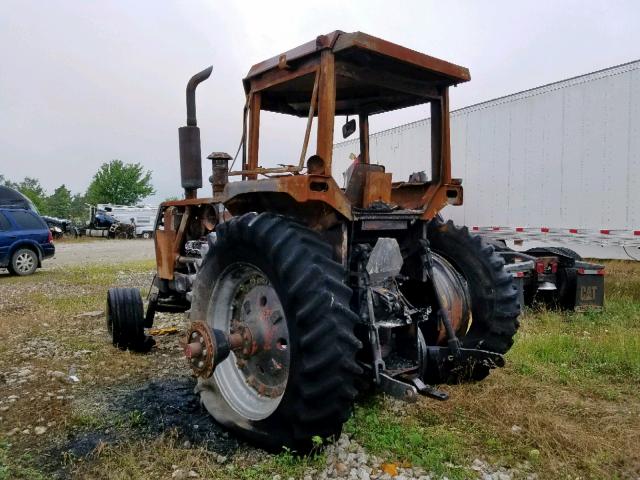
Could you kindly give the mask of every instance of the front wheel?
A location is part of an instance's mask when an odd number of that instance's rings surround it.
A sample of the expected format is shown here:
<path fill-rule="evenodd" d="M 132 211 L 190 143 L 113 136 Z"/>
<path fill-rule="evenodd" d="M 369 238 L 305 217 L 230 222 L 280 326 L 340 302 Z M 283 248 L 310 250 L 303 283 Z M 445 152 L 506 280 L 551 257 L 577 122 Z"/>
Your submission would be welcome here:
<path fill-rule="evenodd" d="M 243 350 L 232 352 L 227 359 L 218 365 L 210 378 L 199 380 L 198 387 L 202 403 L 218 422 L 267 448 L 276 450 L 284 446 L 300 451 L 310 449 L 314 435 L 326 438 L 339 436 L 343 424 L 351 413 L 353 401 L 357 393 L 354 382 L 361 370 L 355 362 L 356 351 L 362 346 L 353 333 L 357 317 L 349 308 L 352 290 L 344 284 L 345 273 L 342 265 L 332 260 L 332 249 L 310 230 L 284 217 L 267 213 L 250 213 L 221 224 L 216 230 L 217 239 L 205 258 L 194 287 L 190 317 L 192 321 L 203 320 L 211 327 L 229 334 L 248 330 L 254 342 Z"/>

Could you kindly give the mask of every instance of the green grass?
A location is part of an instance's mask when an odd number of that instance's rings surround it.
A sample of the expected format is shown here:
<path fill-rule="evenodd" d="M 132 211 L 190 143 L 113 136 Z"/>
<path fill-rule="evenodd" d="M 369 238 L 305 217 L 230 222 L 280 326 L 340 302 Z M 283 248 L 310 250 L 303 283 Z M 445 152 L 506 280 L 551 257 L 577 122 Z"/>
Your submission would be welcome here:
<path fill-rule="evenodd" d="M 356 407 L 354 415 L 345 426 L 345 431 L 350 434 L 369 452 L 378 456 L 386 462 L 415 465 L 435 473 L 447 476 L 451 479 L 467 479 L 470 471 L 456 466 L 466 463 L 468 459 L 465 453 L 465 442 L 463 436 L 445 424 L 435 416 L 428 415 L 418 416 L 406 415 L 400 416 L 386 408 L 383 401 L 376 399 Z"/>
<path fill-rule="evenodd" d="M 636 386 L 640 383 L 640 265 L 627 262 L 607 262 L 606 305 L 603 312 L 577 313 L 527 308 L 505 368 L 492 373 L 487 380 L 474 384 L 442 387 L 451 394 L 448 403 L 424 399 L 413 405 L 393 403 L 379 396 L 356 405 L 355 414 L 343 428 L 360 444 L 384 462 L 416 466 L 453 480 L 473 477 L 466 467 L 477 457 L 497 466 L 512 467 L 529 461 L 527 473 L 536 472 L 540 478 L 636 478 L 640 473 L 640 456 L 637 446 L 640 441 L 640 400 Z M 75 387 L 76 398 L 69 410 L 58 412 L 69 420 L 58 422 L 61 436 L 73 429 L 110 429 L 144 431 L 151 420 L 138 410 L 106 419 L 100 411 L 81 407 L 92 391 L 121 381 L 120 374 L 131 373 L 127 381 L 139 381 L 138 373 L 152 376 L 156 357 L 124 354 L 112 348 L 105 335 L 95 335 L 104 319 L 76 317 L 80 313 L 103 309 L 106 289 L 130 275 L 146 274 L 154 270 L 153 260 L 116 265 L 97 265 L 39 272 L 31 277 L 2 279 L 7 283 L 27 286 L 24 305 L 8 312 L 0 331 L 34 337 L 50 338 L 67 351 L 91 350 L 82 383 Z M 77 478 L 170 478 L 175 464 L 184 470 L 195 469 L 202 478 L 254 480 L 279 476 L 301 478 L 311 469 L 323 468 L 327 457 L 320 451 L 302 458 L 289 451 L 219 464 L 212 460 L 213 453 L 201 448 L 186 448 L 169 432 L 154 438 L 143 436 L 122 444 L 105 446 L 85 459 L 68 459 L 71 473 Z M 47 478 L 40 472 L 38 460 L 24 452 L 36 452 L 43 446 L 19 444 L 27 440 L 16 436 L 0 442 L 0 480 L 19 478 Z M 0 342 L 0 358 L 13 358 L 16 343 Z M 64 370 L 69 365 L 52 360 L 50 368 Z M 84 383 L 89 376 L 103 383 L 89 387 Z M 22 423 L 29 423 L 32 412 L 25 408 Z M 521 433 L 513 434 L 512 425 L 521 426 Z M 109 380 L 102 380 L 107 364 Z"/>
<path fill-rule="evenodd" d="M 508 355 L 508 359 L 522 375 L 535 375 L 539 380 L 556 381 L 563 384 L 587 385 L 599 385 L 605 383 L 636 384 L 640 382 L 640 304 L 627 299 L 614 297 L 608 300 L 606 308 L 603 312 L 579 313 L 562 313 L 550 311 L 530 311 L 523 317 L 521 330 L 517 336 L 514 346 Z"/>
<path fill-rule="evenodd" d="M 44 480 L 48 477 L 36 468 L 32 466 L 34 459 L 30 454 L 15 455 L 11 450 L 11 444 L 0 437 L 0 480 Z"/>

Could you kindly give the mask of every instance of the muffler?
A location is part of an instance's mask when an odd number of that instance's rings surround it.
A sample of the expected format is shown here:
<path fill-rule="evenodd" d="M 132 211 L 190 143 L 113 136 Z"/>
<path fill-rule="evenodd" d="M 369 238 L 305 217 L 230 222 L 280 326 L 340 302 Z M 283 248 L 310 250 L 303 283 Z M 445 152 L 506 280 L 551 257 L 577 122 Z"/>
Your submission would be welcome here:
<path fill-rule="evenodd" d="M 205 80 L 211 75 L 213 67 L 211 66 L 193 76 L 189 81 L 186 88 L 187 125 L 179 128 L 179 141 L 181 184 L 184 190 L 186 199 L 196 198 L 197 194 L 197 189 L 202 187 L 202 166 L 200 132 L 197 126 L 195 95 L 195 90 L 200 83 Z"/>

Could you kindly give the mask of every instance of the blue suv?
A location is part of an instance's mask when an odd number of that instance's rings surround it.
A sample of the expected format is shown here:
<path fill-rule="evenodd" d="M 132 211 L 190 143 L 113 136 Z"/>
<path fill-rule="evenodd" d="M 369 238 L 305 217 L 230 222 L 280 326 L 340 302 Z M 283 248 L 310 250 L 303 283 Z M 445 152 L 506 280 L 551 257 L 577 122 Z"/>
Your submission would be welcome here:
<path fill-rule="evenodd" d="M 21 275 L 28 275 L 34 273 L 37 268 L 41 266 L 42 260 L 54 256 L 55 248 L 52 242 L 52 234 L 43 219 L 36 213 L 31 210 L 0 208 L 0 268 L 7 268 L 12 274 Z"/>

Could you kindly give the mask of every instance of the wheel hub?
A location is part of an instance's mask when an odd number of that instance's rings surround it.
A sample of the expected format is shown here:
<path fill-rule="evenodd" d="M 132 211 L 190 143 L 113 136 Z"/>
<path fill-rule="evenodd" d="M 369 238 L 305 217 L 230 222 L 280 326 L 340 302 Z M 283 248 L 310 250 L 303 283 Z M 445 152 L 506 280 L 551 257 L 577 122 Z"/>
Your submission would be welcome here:
<path fill-rule="evenodd" d="M 193 321 L 187 334 L 184 351 L 190 366 L 196 375 L 204 380 L 212 376 L 222 394 L 232 408 L 245 417 L 256 420 L 265 417 L 276 409 L 282 398 L 288 381 L 290 365 L 290 343 L 288 327 L 283 306 L 275 289 L 262 271 L 250 264 L 234 263 L 221 273 L 212 292 L 206 321 Z"/>
<path fill-rule="evenodd" d="M 29 271 L 33 267 L 34 263 L 32 256 L 27 253 L 21 253 L 16 259 L 16 269 L 23 273 Z"/>
<path fill-rule="evenodd" d="M 289 336 L 282 305 L 275 290 L 264 276 L 256 272 L 244 281 L 238 288 L 234 303 L 234 313 L 231 325 L 231 333 L 241 335 L 250 341 L 243 342 L 242 348 L 235 351 L 236 364 L 245 378 L 246 383 L 252 387 L 258 394 L 272 398 L 283 395 L 289 371 Z"/>

